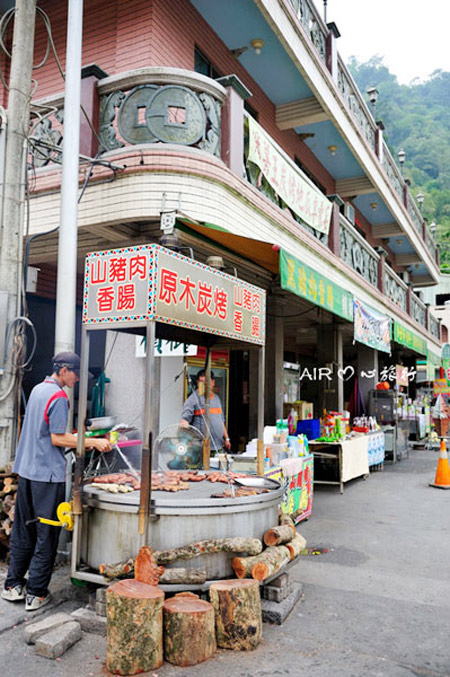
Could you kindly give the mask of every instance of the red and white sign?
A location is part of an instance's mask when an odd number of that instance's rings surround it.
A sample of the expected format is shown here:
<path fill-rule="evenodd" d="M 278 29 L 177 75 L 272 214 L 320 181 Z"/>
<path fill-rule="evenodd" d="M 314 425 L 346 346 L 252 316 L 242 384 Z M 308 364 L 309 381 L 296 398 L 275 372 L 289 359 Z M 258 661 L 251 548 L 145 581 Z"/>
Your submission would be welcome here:
<path fill-rule="evenodd" d="M 89 254 L 86 259 L 85 285 L 83 307 L 83 324 L 109 324 L 153 320 L 261 345 L 265 344 L 265 291 L 246 282 L 174 252 L 153 244 L 136 247 Z"/>

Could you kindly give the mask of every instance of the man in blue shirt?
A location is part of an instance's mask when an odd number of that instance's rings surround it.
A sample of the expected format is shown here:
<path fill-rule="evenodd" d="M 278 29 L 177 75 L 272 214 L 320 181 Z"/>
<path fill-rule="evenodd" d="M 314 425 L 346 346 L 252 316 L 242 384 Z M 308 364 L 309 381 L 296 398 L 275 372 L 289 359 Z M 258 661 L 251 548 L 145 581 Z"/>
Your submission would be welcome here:
<path fill-rule="evenodd" d="M 65 498 L 65 471 L 66 467 L 65 448 L 77 448 L 77 436 L 67 432 L 69 401 L 63 387 L 72 388 L 79 379 L 80 359 L 75 353 L 63 352 L 53 357 L 53 373 L 33 388 L 28 402 L 22 431 L 17 449 L 13 471 L 19 475 L 14 521 L 10 542 L 10 565 L 1 598 L 12 602 L 26 599 L 25 611 L 33 611 L 47 604 L 51 598 L 48 588 L 53 569 L 60 532 L 59 528 L 34 521 L 39 517 L 56 520 L 56 508 Z M 109 440 L 89 438 L 89 446 L 101 452 L 111 451 Z M 28 581 L 24 577 L 28 570 Z"/>

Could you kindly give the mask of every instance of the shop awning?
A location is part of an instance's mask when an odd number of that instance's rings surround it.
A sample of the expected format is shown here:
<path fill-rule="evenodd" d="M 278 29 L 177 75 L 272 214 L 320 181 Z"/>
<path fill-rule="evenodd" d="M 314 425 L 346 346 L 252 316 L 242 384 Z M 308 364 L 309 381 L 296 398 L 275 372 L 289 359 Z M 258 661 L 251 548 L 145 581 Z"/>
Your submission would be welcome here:
<path fill-rule="evenodd" d="M 224 249 L 238 254 L 243 257 L 248 259 L 277 275 L 279 269 L 278 252 L 272 248 L 274 244 L 234 234 L 222 228 L 210 223 L 199 224 L 188 219 L 178 217 L 177 222 L 188 227 L 190 230 L 194 231 L 203 237 L 218 244 Z"/>
<path fill-rule="evenodd" d="M 280 283 L 282 288 L 296 295 L 349 321 L 353 320 L 353 295 L 318 272 L 314 270 L 284 250 L 280 249 L 279 263 L 280 273 Z"/>
<path fill-rule="evenodd" d="M 427 356 L 428 349 L 426 340 L 415 333 L 398 322 L 394 320 L 394 341 L 409 348 L 414 351 L 422 355 Z"/>

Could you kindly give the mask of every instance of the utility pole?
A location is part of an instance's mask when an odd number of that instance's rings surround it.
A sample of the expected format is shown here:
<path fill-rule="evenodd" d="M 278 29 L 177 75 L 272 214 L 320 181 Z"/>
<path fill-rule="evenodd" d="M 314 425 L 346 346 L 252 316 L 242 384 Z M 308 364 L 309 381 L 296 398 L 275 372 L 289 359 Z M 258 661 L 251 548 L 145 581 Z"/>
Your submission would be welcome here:
<path fill-rule="evenodd" d="M 0 354 L 0 364 L 4 369 L 0 377 L 0 467 L 11 460 L 15 449 L 18 388 L 16 369 L 10 358 L 10 354 L 14 335 L 20 327 L 15 321 L 20 315 L 21 301 L 23 221 L 26 161 L 30 108 L 36 8 L 36 0 L 16 0 L 7 116 L 5 168 L 4 173 L 3 202 L 1 212 L 0 273 L 0 291 L 6 300 L 6 322 L 0 318 L 0 331 L 8 335 L 8 343 L 5 347 L 5 361 Z"/>
<path fill-rule="evenodd" d="M 55 354 L 64 351 L 75 351 L 76 297 L 77 265 L 78 209 L 79 142 L 80 138 L 80 110 L 82 41 L 83 0 L 69 0 L 68 9 L 64 107 L 64 118 L 62 164 L 60 228 L 59 234 L 55 331 Z"/>

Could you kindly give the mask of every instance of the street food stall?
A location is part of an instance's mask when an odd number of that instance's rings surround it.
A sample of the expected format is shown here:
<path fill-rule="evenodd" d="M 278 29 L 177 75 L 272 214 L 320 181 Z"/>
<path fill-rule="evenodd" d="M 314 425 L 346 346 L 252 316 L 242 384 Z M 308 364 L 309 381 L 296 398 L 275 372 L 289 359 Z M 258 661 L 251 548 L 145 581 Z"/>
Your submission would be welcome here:
<path fill-rule="evenodd" d="M 149 545 L 155 550 L 175 548 L 204 539 L 235 537 L 259 538 L 278 521 L 278 507 L 283 490 L 279 483 L 263 478 L 263 453 L 259 455 L 258 478 L 265 487 L 251 491 L 244 485 L 241 492 L 233 486 L 238 477 L 228 472 L 222 473 L 219 482 L 209 472 L 209 450 L 207 442 L 203 446 L 201 468 L 161 471 L 154 437 L 157 426 L 159 395 L 153 350 L 146 350 L 142 450 L 139 467 L 127 468 L 126 446 L 121 451 L 125 464 L 120 470 L 128 489 L 111 493 L 103 491 L 99 483 L 85 479 L 86 460 L 84 443 L 90 340 L 92 332 L 108 329 L 144 334 L 149 347 L 159 338 L 179 340 L 206 346 L 208 356 L 212 346 L 258 350 L 257 429 L 263 452 L 265 291 L 237 278 L 156 244 L 152 244 L 89 254 L 86 258 L 82 324 L 81 363 L 78 423 L 79 433 L 73 489 L 74 532 L 72 554 L 72 578 L 105 584 L 105 579 L 98 573 L 101 563 L 112 563 L 136 556 L 140 546 Z M 205 570 L 209 580 L 232 575 L 231 554 L 222 551 L 212 558 L 203 555 L 194 561 Z M 209 402 L 210 362 L 206 359 L 207 386 L 205 402 Z M 204 413 L 208 421 L 208 403 Z"/>

